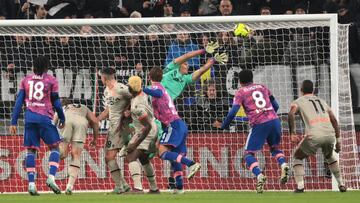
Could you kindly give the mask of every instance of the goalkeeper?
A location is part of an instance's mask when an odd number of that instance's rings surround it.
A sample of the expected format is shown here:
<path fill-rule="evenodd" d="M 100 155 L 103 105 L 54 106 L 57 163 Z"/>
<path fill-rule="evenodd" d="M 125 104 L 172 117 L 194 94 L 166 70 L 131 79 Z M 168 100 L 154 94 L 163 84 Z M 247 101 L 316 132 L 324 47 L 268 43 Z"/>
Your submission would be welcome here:
<path fill-rule="evenodd" d="M 220 45 L 216 42 L 209 42 L 206 48 L 189 52 L 175 59 L 165 67 L 164 71 L 163 78 L 161 83 L 169 94 L 172 100 L 175 100 L 184 90 L 187 86 L 197 81 L 204 73 L 208 71 L 215 62 L 217 62 L 221 64 L 225 64 L 228 60 L 228 55 L 225 53 L 216 53 L 212 58 L 208 59 L 204 66 L 197 70 L 191 74 L 187 73 L 189 69 L 187 61 L 192 58 L 206 53 L 213 54 Z"/>

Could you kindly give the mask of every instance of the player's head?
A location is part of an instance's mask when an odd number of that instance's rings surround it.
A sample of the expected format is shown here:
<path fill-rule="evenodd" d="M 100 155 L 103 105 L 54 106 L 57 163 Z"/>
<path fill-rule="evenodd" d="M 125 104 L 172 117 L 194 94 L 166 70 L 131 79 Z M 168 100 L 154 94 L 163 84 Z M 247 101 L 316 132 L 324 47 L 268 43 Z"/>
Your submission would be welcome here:
<path fill-rule="evenodd" d="M 50 62 L 48 58 L 44 56 L 39 56 L 35 58 L 34 57 L 33 64 L 33 72 L 37 75 L 41 75 L 47 72 L 50 65 Z"/>
<path fill-rule="evenodd" d="M 142 90 L 142 81 L 140 77 L 138 76 L 131 76 L 128 81 L 129 91 L 133 96 L 135 96 L 139 94 Z"/>
<path fill-rule="evenodd" d="M 115 72 L 116 72 L 114 68 L 108 67 L 104 68 L 103 68 L 100 73 L 101 75 L 101 80 L 104 85 L 107 86 L 107 82 L 113 80 L 115 80 Z"/>
<path fill-rule="evenodd" d="M 188 74 L 189 68 L 188 62 L 186 61 L 181 64 L 180 65 L 180 73 L 183 74 Z"/>
<path fill-rule="evenodd" d="M 162 68 L 158 67 L 154 67 L 150 70 L 149 74 L 151 82 L 152 81 L 157 82 L 161 82 L 163 73 Z"/>
<path fill-rule="evenodd" d="M 239 75 L 240 79 L 240 83 L 241 85 L 245 85 L 249 83 L 252 83 L 253 81 L 253 74 L 251 70 L 242 70 Z"/>
<path fill-rule="evenodd" d="M 66 97 L 62 97 L 61 100 L 61 102 L 62 106 L 66 106 L 72 103 L 70 99 Z"/>
<path fill-rule="evenodd" d="M 314 83 L 310 80 L 304 80 L 301 87 L 301 91 L 304 95 L 307 94 L 313 94 L 314 89 L 313 84 Z"/>

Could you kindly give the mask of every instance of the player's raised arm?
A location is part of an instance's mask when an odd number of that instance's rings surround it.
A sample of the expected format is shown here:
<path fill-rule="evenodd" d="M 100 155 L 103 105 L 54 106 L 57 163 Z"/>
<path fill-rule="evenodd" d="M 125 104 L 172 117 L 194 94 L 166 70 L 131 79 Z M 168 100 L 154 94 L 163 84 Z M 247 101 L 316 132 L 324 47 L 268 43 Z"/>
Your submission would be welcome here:
<path fill-rule="evenodd" d="M 223 54 L 216 53 L 214 57 L 207 60 L 206 64 L 199 69 L 195 71 L 192 75 L 192 79 L 193 81 L 197 81 L 202 75 L 210 69 L 215 62 L 217 62 L 221 64 L 225 64 L 228 60 L 228 55 L 225 53 L 221 53 Z"/>
<path fill-rule="evenodd" d="M 337 153 L 341 151 L 340 140 L 340 131 L 337 119 L 336 118 L 331 109 L 329 109 L 328 112 L 330 120 L 331 123 L 335 131 L 336 143 L 335 150 Z"/>
<path fill-rule="evenodd" d="M 217 49 L 219 46 L 218 42 L 209 42 L 205 49 L 202 49 L 189 52 L 175 59 L 174 58 L 174 63 L 179 64 L 181 64 L 194 57 L 197 56 L 207 53 L 212 54 L 214 53 L 215 49 Z"/>
<path fill-rule="evenodd" d="M 93 112 L 89 111 L 88 110 L 86 117 L 88 119 L 89 123 L 93 130 L 93 139 L 90 144 L 92 146 L 96 146 L 96 143 L 99 136 L 99 124 L 98 120 Z"/>
<path fill-rule="evenodd" d="M 278 103 L 273 95 L 270 95 L 269 98 L 272 105 L 275 111 L 276 112 L 277 112 L 279 108 L 279 104 Z"/>
<path fill-rule="evenodd" d="M 224 121 L 222 122 L 221 129 L 225 129 L 228 128 L 231 122 L 235 117 L 240 108 L 240 105 L 238 104 L 233 104 L 233 105 L 226 117 Z"/>

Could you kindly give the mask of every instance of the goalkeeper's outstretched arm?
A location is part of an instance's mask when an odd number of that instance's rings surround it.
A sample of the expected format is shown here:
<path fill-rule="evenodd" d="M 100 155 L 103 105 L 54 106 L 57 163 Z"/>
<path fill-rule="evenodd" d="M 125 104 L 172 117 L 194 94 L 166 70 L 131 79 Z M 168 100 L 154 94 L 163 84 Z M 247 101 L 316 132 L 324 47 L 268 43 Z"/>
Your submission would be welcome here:
<path fill-rule="evenodd" d="M 214 52 L 219 46 L 218 42 L 209 42 L 205 49 L 202 49 L 189 52 L 175 59 L 174 62 L 177 64 L 181 64 L 194 57 L 197 56 L 201 55 L 206 53 L 213 54 Z"/>
<path fill-rule="evenodd" d="M 199 69 L 195 71 L 192 75 L 192 79 L 193 81 L 197 81 L 202 75 L 210 69 L 215 62 L 215 59 L 212 58 L 207 60 L 206 64 Z"/>

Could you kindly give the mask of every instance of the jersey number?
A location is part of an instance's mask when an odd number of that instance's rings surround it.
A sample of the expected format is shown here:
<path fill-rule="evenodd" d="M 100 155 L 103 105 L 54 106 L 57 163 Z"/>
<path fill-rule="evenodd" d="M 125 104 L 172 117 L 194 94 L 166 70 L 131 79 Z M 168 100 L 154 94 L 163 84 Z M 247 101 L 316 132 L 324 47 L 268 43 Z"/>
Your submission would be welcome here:
<path fill-rule="evenodd" d="M 262 92 L 258 91 L 254 91 L 252 94 L 252 96 L 255 102 L 256 107 L 260 108 L 264 108 L 266 105 L 266 101 L 263 96 Z"/>
<path fill-rule="evenodd" d="M 39 101 L 44 97 L 44 92 L 43 94 L 44 87 L 44 83 L 41 81 L 39 81 L 34 84 L 34 81 L 28 81 L 29 87 L 29 99 L 32 100 L 30 99 L 34 98 Z"/>
<path fill-rule="evenodd" d="M 319 114 L 319 110 L 317 105 L 316 102 L 317 102 L 322 112 L 325 113 L 325 110 L 322 104 L 321 105 L 321 101 L 317 99 L 318 100 L 309 100 L 313 105 L 314 108 L 317 114 Z"/>

